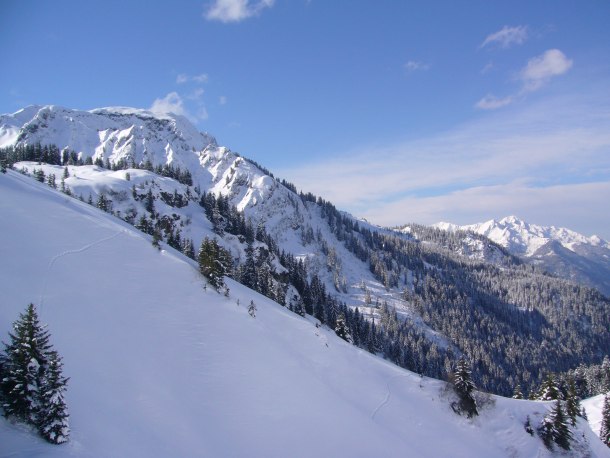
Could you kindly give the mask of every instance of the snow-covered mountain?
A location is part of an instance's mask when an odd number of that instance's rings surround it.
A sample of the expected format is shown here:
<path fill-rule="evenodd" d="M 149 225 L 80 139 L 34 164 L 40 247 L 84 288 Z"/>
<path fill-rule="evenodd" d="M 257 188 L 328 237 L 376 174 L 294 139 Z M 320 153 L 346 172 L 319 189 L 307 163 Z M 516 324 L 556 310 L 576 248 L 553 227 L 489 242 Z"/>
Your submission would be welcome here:
<path fill-rule="evenodd" d="M 452 363 L 462 352 L 477 360 L 476 380 L 488 390 L 508 395 L 519 382 L 527 390 L 535 388 L 547 370 L 564 370 L 582 363 L 595 363 L 610 350 L 610 302 L 596 293 L 531 271 L 501 246 L 478 234 L 452 238 L 448 232 L 412 225 L 401 232 L 375 227 L 338 210 L 329 202 L 307 193 L 297 193 L 295 187 L 274 177 L 268 170 L 218 144 L 210 136 L 199 132 L 184 118 L 125 108 L 108 108 L 87 112 L 50 106 L 32 107 L 0 117 L 0 139 L 16 153 L 30 148 L 31 152 L 15 160 L 14 168 L 54 179 L 56 187 L 66 186 L 73 195 L 95 204 L 104 199 L 107 211 L 148 233 L 153 225 L 165 241 L 192 239 L 196 251 L 203 237 L 214 237 L 231 254 L 236 267 L 236 279 L 245 263 L 249 239 L 253 239 L 257 269 L 267 280 L 252 286 L 290 307 L 302 301 L 309 314 L 332 323 L 338 306 L 343 303 L 361 320 L 351 322 L 357 346 L 382 353 L 396 364 L 436 377 L 445 377 Z M 58 161 L 38 164 L 37 154 L 44 154 L 46 145 L 56 145 Z M 228 228 L 232 206 L 242 213 L 237 225 L 251 224 L 249 232 L 237 227 Z M 374 337 L 373 325 L 388 332 Z M 208 196 L 215 196 L 216 204 L 206 205 Z M 189 179 L 176 172 L 189 171 Z"/>
<path fill-rule="evenodd" d="M 514 216 L 510 216 L 499 220 L 492 220 L 482 223 L 460 226 L 446 222 L 435 224 L 437 228 L 450 231 L 468 231 L 485 236 L 504 247 L 512 253 L 523 258 L 531 260 L 546 270 L 563 278 L 595 287 L 610 297 L 610 243 L 595 235 L 588 237 L 566 228 L 551 226 L 542 226 L 526 222 Z"/>
<path fill-rule="evenodd" d="M 0 308 L 0 333 L 5 341 L 10 325 L 30 302 L 37 304 L 42 321 L 48 323 L 53 347 L 64 357 L 64 374 L 70 377 L 67 394 L 72 434 L 70 442 L 59 447 L 45 443 L 26 427 L 0 419 L 0 447 L 2 456 L 26 457 L 101 456 L 140 456 L 393 457 L 398 456 L 509 457 L 552 456 L 538 437 L 529 435 L 523 427 L 528 416 L 535 427 L 552 404 L 484 396 L 480 416 L 471 421 L 454 413 L 449 404 L 453 396 L 444 383 L 413 374 L 344 342 L 325 327 L 315 327 L 313 319 L 299 317 L 277 304 L 228 279 L 231 293 L 228 298 L 208 288 L 193 262 L 169 247 L 160 251 L 151 246 L 150 237 L 110 215 L 15 172 L 0 175 L 0 233 L 2 237 L 0 275 L 3 304 Z M 572 456 L 610 457 L 609 453 L 582 419 L 575 429 Z M 258 309 L 253 319 L 245 308 L 253 300 Z"/>
<path fill-rule="evenodd" d="M 281 184 L 266 170 L 226 148 L 218 146 L 214 138 L 206 134 L 200 134 L 186 118 L 171 114 L 163 115 L 133 108 L 115 107 L 84 111 L 72 110 L 55 106 L 31 106 L 12 114 L 0 116 L 0 146 L 53 145 L 64 151 L 72 150 L 82 159 L 141 164 L 147 161 L 155 165 L 168 165 L 190 171 L 194 187 L 206 192 L 227 197 L 229 202 L 251 220 L 254 227 L 263 226 L 280 248 L 305 260 L 312 271 L 318 271 L 329 288 L 334 290 L 337 280 L 345 286 L 344 291 L 336 291 L 341 297 L 363 304 L 361 286 L 363 282 L 391 303 L 397 302 L 375 279 L 367 265 L 339 244 L 315 205 L 307 205 L 294 191 Z M 95 202 L 101 192 L 121 193 L 113 202 L 114 208 L 124 214 L 141 209 L 142 205 L 130 199 L 131 188 L 135 185 L 138 193 L 144 194 L 150 187 L 157 198 L 163 192 L 186 194 L 186 186 L 169 179 L 158 179 L 142 170 L 130 174 L 131 182 L 126 182 L 124 171 L 114 172 L 92 167 L 73 171 L 66 183 L 76 195 L 90 196 Z M 212 234 L 209 224 L 195 203 L 183 209 L 164 207 L 168 212 L 180 216 L 182 233 L 199 243 L 201 236 Z M 342 264 L 335 264 L 332 276 L 328 274 L 328 256 L 321 247 L 322 242 L 333 247 Z M 28 164 L 27 169 L 42 168 L 47 173 L 54 173 L 59 181 L 61 170 L 57 168 Z"/>

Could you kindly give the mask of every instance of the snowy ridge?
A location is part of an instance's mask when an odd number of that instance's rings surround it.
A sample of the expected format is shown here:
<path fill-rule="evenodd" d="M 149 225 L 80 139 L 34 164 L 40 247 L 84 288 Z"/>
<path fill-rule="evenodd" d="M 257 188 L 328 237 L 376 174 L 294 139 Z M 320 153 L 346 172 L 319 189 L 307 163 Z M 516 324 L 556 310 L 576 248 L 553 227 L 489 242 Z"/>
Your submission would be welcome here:
<path fill-rule="evenodd" d="M 200 133 L 185 117 L 171 114 L 158 114 L 147 111 L 121 107 L 114 107 L 85 111 L 72 110 L 52 105 L 50 106 L 30 106 L 13 114 L 0 116 L 0 146 L 27 144 L 54 144 L 61 149 L 67 148 L 76 152 L 82 157 L 108 159 L 114 162 L 132 160 L 138 163 L 149 160 L 154 164 L 167 164 L 172 163 L 183 168 L 195 168 L 202 150 L 216 145 L 215 139 L 209 135 Z"/>
<path fill-rule="evenodd" d="M 498 244 L 504 247 L 512 253 L 538 265 L 544 269 L 562 278 L 596 288 L 607 296 L 610 296 L 610 243 L 595 235 L 588 237 L 566 228 L 551 226 L 542 226 L 528 223 L 514 216 L 509 216 L 498 221 L 492 220 L 482 223 L 460 226 L 449 223 L 437 223 L 434 227 L 453 232 L 460 231 L 473 232 L 487 237 Z"/>
<path fill-rule="evenodd" d="M 67 393 L 72 433 L 71 441 L 62 447 L 45 444 L 26 428 L 0 419 L 0 442 L 3 456 L 143 456 L 392 457 L 396 456 L 509 457 L 552 456 L 539 439 L 526 433 L 523 424 L 528 414 L 535 425 L 550 407 L 547 403 L 514 400 L 491 396 L 478 418 L 470 421 L 453 413 L 449 405 L 452 395 L 441 382 L 411 374 L 342 341 L 326 328 L 316 328 L 312 322 L 229 280 L 230 298 L 202 288 L 204 282 L 193 263 L 172 249 L 155 250 L 147 236 L 107 214 L 11 171 L 0 177 L 0 233 L 3 237 L 0 285 L 4 300 L 0 312 L 0 333 L 5 337 L 10 325 L 29 302 L 43 300 L 39 317 L 49 325 L 52 343 L 64 358 L 64 375 L 71 377 Z M 584 422 L 578 421 L 573 456 L 606 457 L 610 454 Z M 256 318 L 249 317 L 245 306 L 253 299 L 258 307 Z"/>
<path fill-rule="evenodd" d="M 528 223 L 514 216 L 508 216 L 497 221 L 491 220 L 482 223 L 459 226 L 454 224 L 442 222 L 434 225 L 440 229 L 454 231 L 458 230 L 474 232 L 485 236 L 508 249 L 515 254 L 526 256 L 532 256 L 539 249 L 550 241 L 556 241 L 566 248 L 574 251 L 575 245 L 588 245 L 610 249 L 610 243 L 595 235 L 588 237 L 566 228 L 551 226 L 542 226 Z"/>

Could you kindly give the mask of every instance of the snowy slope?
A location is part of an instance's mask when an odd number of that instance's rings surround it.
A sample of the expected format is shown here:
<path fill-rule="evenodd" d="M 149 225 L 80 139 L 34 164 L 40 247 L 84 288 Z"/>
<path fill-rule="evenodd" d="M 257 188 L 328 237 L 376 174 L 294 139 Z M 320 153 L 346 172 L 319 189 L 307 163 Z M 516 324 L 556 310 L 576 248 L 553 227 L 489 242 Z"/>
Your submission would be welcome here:
<path fill-rule="evenodd" d="M 521 425 L 528 414 L 535 423 L 549 406 L 543 403 L 494 398 L 479 418 L 469 421 L 452 413 L 443 383 L 420 377 L 395 367 L 336 338 L 333 333 L 291 313 L 232 281 L 230 299 L 205 288 L 192 262 L 172 250 L 156 251 L 148 238 L 121 221 L 14 172 L 0 176 L 0 234 L 4 243 L 0 245 L 2 305 L 0 309 L 0 332 L 5 340 L 11 323 L 30 301 L 39 304 L 41 319 L 49 325 L 54 346 L 64 358 L 66 375 L 71 377 L 67 397 L 71 414 L 72 439 L 66 446 L 52 446 L 42 442 L 23 427 L 0 420 L 0 456 L 145 456 L 293 456 L 365 457 L 416 456 L 488 457 L 493 456 L 551 456 L 540 440 L 527 435 Z M 576 434 L 581 443 L 575 456 L 610 456 L 608 451 L 582 421 Z M 255 320 L 248 315 L 245 305 L 254 299 L 258 309 Z"/>
<path fill-rule="evenodd" d="M 262 225 L 283 250 L 307 261 L 310 272 L 317 273 L 329 291 L 352 306 L 363 306 L 365 301 L 360 285 L 365 284 L 375 298 L 401 308 L 405 308 L 399 291 L 388 291 L 375 279 L 368 266 L 345 248 L 336 238 L 321 215 L 318 207 L 310 203 L 305 204 L 298 195 L 282 185 L 264 170 L 227 148 L 218 146 L 212 136 L 198 133 L 193 125 L 185 118 L 171 114 L 163 115 L 133 108 L 112 107 L 87 111 L 73 110 L 56 106 L 30 106 L 15 113 L 0 116 L 0 146 L 15 145 L 51 144 L 77 152 L 81 158 L 107 159 L 115 163 L 121 160 L 142 164 L 148 159 L 155 165 L 170 164 L 191 172 L 194 186 L 206 192 L 227 196 L 230 202 L 251 219 L 254 227 Z M 131 203 L 129 194 L 132 185 L 142 186 L 140 193 L 145 193 L 154 177 L 141 170 L 135 172 L 131 169 L 132 183 L 126 182 L 123 170 L 115 173 L 86 167 L 70 167 L 71 176 L 65 182 L 77 196 L 82 195 L 86 200 L 90 194 L 94 202 L 101 191 L 115 190 L 127 192 L 126 199 L 121 203 L 113 199 L 115 207 L 125 215 L 125 211 L 136 210 L 142 216 L 141 203 Z M 182 209 L 165 209 L 191 222 L 183 228 L 183 235 L 192 238 L 197 248 L 202 237 L 211 234 L 209 222 L 202 215 L 201 209 L 194 204 Z M 322 249 L 318 234 L 327 245 L 333 247 L 342 264 L 329 273 L 327 258 Z M 175 189 L 183 194 L 185 187 L 171 179 L 161 180 L 156 179 L 155 196 L 161 191 L 171 192 Z M 25 167 L 32 171 L 35 167 L 56 174 L 58 184 L 63 170 L 59 167 L 18 164 L 17 168 Z M 336 291 L 334 278 L 339 278 L 346 285 L 344 291 Z M 317 234 L 313 241 L 305 241 L 304 237 L 306 233 Z M 239 247 L 229 241 L 235 256 L 239 255 Z"/>
<path fill-rule="evenodd" d="M 580 403 L 586 410 L 589 423 L 592 430 L 599 436 L 601 425 L 603 404 L 605 395 L 601 394 L 584 400 Z"/>
<path fill-rule="evenodd" d="M 595 235 L 588 237 L 566 228 L 551 226 L 542 226 L 526 222 L 514 216 L 509 216 L 498 221 L 492 220 L 482 223 L 460 226 L 449 223 L 439 223 L 434 226 L 440 229 L 452 231 L 469 231 L 483 235 L 507 249 L 512 253 L 534 262 L 550 272 L 567 279 L 595 287 L 605 294 L 610 296 L 610 243 Z"/>

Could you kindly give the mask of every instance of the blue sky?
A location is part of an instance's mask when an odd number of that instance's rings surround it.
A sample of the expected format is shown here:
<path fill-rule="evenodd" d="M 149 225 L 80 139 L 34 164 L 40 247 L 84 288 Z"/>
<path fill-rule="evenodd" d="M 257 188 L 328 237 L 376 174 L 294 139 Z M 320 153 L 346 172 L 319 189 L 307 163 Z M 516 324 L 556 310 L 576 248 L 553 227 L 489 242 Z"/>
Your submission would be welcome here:
<path fill-rule="evenodd" d="M 4 0 L 0 7 L 0 40 L 4 44 L 0 77 L 0 113 L 10 113 L 30 104 L 54 104 L 82 110 L 116 105 L 174 111 L 190 118 L 200 129 L 215 135 L 220 143 L 262 164 L 275 173 L 357 215 L 386 226 L 408 222 L 432 223 L 442 220 L 465 224 L 515 214 L 536 223 L 561 225 L 610 239 L 610 3 L 606 0 L 576 1 L 492 1 L 234 0 L 158 2 L 108 0 L 104 2 Z"/>

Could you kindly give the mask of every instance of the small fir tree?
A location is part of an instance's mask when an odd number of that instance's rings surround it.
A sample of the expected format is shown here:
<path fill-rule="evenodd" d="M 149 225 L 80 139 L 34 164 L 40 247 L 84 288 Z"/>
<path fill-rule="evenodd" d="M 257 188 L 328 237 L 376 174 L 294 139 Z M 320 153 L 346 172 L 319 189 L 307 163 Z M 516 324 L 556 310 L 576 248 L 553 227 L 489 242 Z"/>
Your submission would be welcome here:
<path fill-rule="evenodd" d="M 539 391 L 538 398 L 540 400 L 547 401 L 560 399 L 561 397 L 560 391 L 555 381 L 555 379 L 551 373 L 549 373 L 546 378 L 541 387 Z"/>
<path fill-rule="evenodd" d="M 576 417 L 579 416 L 581 408 L 578 396 L 576 392 L 576 387 L 573 378 L 569 376 L 567 383 L 567 392 L 566 399 L 565 403 L 566 413 L 570 420 L 572 426 L 576 426 Z"/>
<path fill-rule="evenodd" d="M 159 250 L 161 250 L 160 241 L 161 241 L 161 237 L 159 232 L 156 228 L 153 230 L 152 239 L 152 245 Z"/>
<path fill-rule="evenodd" d="M 349 343 L 353 343 L 353 339 L 349 331 L 344 314 L 340 313 L 337 317 L 336 322 L 335 332 L 337 336 L 338 336 L 344 340 Z"/>
<path fill-rule="evenodd" d="M 539 433 L 548 449 L 552 449 L 552 441 L 558 445 L 565 450 L 570 450 L 570 442 L 572 439 L 572 434 L 569 427 L 569 421 L 563 409 L 561 401 L 557 399 L 552 409 L 543 419 L 539 429 Z"/>
<path fill-rule="evenodd" d="M 472 380 L 470 367 L 464 357 L 461 357 L 457 363 L 455 372 L 453 374 L 453 386 L 455 391 L 459 398 L 457 406 L 452 407 L 460 413 L 466 413 L 469 418 L 478 415 L 478 411 L 476 403 L 473 393 L 475 389 L 475 386 Z"/>
<path fill-rule="evenodd" d="M 523 399 L 523 395 L 520 384 L 517 384 L 515 387 L 514 392 L 512 398 L 515 399 Z"/>

